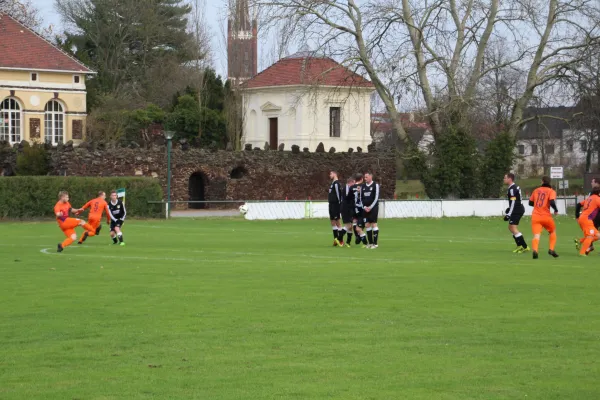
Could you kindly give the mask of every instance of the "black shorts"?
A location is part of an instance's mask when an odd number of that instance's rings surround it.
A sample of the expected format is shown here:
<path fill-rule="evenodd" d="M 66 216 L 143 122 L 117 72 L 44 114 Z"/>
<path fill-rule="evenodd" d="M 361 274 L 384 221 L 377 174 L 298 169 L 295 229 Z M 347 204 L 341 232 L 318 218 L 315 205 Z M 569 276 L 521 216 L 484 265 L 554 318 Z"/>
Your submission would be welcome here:
<path fill-rule="evenodd" d="M 512 214 L 509 218 L 509 225 L 519 225 L 520 221 L 524 214 L 520 213 L 518 214 Z"/>
<path fill-rule="evenodd" d="M 329 203 L 329 212 L 330 220 L 334 220 L 336 221 L 340 219 L 341 210 L 340 209 L 340 204 L 338 203 Z"/>
<path fill-rule="evenodd" d="M 353 220 L 356 221 L 356 225 L 361 228 L 364 228 L 365 226 L 364 210 L 361 208 L 355 208 L 354 211 Z"/>
<path fill-rule="evenodd" d="M 113 231 L 115 230 L 115 227 L 117 227 L 121 228 L 124 223 L 124 221 L 122 220 L 115 220 L 117 221 L 111 220 L 110 226 L 110 230 Z"/>
<path fill-rule="evenodd" d="M 369 211 L 370 212 L 364 211 L 364 216 L 366 223 L 377 223 L 378 217 L 378 206 L 376 206 Z"/>
<path fill-rule="evenodd" d="M 341 213 L 342 217 L 342 220 L 344 224 L 349 224 L 353 222 L 354 216 L 354 209 L 355 208 L 350 205 L 342 205 Z"/>

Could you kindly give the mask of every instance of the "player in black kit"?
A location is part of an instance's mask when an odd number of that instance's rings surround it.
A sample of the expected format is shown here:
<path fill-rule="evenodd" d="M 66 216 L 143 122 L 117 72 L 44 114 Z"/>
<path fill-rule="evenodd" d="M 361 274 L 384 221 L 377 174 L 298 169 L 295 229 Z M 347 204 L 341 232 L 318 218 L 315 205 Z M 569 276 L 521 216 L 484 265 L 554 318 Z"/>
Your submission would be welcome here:
<path fill-rule="evenodd" d="M 504 176 L 504 183 L 508 185 L 507 196 L 509 202 L 509 206 L 506 210 L 504 220 L 509 222 L 508 229 L 512 234 L 517 247 L 512 253 L 522 253 L 530 250 L 522 234 L 519 232 L 518 227 L 519 223 L 525 212 L 525 209 L 522 203 L 521 188 L 514 183 L 515 175 L 511 173 L 509 173 Z"/>
<path fill-rule="evenodd" d="M 112 191 L 110 195 L 110 200 L 108 204 L 109 209 L 113 218 L 111 218 L 110 230 L 110 234 L 114 244 L 119 244 L 123 247 L 125 245 L 121 229 L 125 219 L 126 215 L 126 210 L 124 204 L 118 197 L 116 191 Z"/>
<path fill-rule="evenodd" d="M 355 206 L 353 220 L 353 224 L 355 231 L 356 239 L 355 244 L 357 245 L 362 242 L 364 248 L 367 246 L 367 240 L 365 232 L 364 234 L 365 222 L 364 214 L 361 196 L 361 191 L 363 184 L 363 175 L 360 173 L 355 173 L 355 183 L 352 188 L 353 193 L 355 198 Z"/>
<path fill-rule="evenodd" d="M 366 222 L 366 228 L 368 240 L 367 248 L 374 249 L 378 247 L 378 241 L 379 231 L 377 223 L 378 219 L 380 187 L 380 185 L 374 181 L 372 173 L 368 172 L 365 175 L 365 182 L 362 186 L 361 191 L 361 196 L 364 213 L 364 217 Z"/>
<path fill-rule="evenodd" d="M 331 171 L 329 176 L 332 182 L 329 188 L 328 198 L 329 208 L 329 213 L 331 225 L 333 232 L 334 241 L 333 246 L 343 246 L 343 230 L 341 229 L 340 218 L 341 212 L 342 192 L 340 183 L 338 179 L 338 175 L 336 171 Z"/>
<path fill-rule="evenodd" d="M 353 233 L 353 224 L 355 209 L 355 194 L 353 188 L 355 184 L 355 181 L 353 177 L 347 179 L 347 183 L 342 193 L 342 205 L 341 209 L 342 221 L 344 225 L 343 230 L 342 239 L 344 234 L 348 235 L 347 236 L 345 242 L 345 247 L 349 247 L 352 239 Z"/>

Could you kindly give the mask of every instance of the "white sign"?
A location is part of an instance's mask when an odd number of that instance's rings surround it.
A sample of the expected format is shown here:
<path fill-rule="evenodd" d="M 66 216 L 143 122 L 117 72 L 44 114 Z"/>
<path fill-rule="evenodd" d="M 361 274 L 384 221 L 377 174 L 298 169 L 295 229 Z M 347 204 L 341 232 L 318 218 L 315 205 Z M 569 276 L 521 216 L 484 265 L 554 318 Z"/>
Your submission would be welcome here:
<path fill-rule="evenodd" d="M 553 179 L 563 179 L 563 167 L 551 167 L 550 170 L 550 178 Z"/>
<path fill-rule="evenodd" d="M 569 187 L 569 181 L 567 180 L 562 180 L 560 181 L 559 182 L 559 189 L 568 189 Z"/>

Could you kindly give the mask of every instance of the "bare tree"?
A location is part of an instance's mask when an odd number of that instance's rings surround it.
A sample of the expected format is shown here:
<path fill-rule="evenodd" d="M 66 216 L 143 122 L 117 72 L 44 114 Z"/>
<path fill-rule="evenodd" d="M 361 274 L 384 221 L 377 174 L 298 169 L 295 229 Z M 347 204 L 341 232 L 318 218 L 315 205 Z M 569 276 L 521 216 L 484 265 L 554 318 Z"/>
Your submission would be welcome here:
<path fill-rule="evenodd" d="M 39 29 L 41 25 L 41 18 L 38 9 L 32 4 L 31 0 L 0 0 L 0 12 L 5 13 L 20 21 L 32 29 Z"/>
<path fill-rule="evenodd" d="M 446 123 L 470 126 L 470 114 L 477 102 L 482 82 L 489 75 L 509 67 L 522 69 L 526 78 L 522 88 L 512 99 L 506 129 L 514 136 L 524 122 L 523 113 L 532 97 L 544 88 L 564 78 L 569 68 L 579 61 L 573 50 L 599 42 L 598 10 L 593 0 L 431 0 L 376 0 L 358 3 L 354 0 L 258 0 L 264 10 L 263 19 L 273 23 L 284 20 L 294 28 L 298 42 L 313 43 L 348 65 L 358 65 L 374 84 L 401 138 L 407 138 L 398 117 L 397 104 L 403 101 L 400 94 L 418 94 L 426 109 L 435 136 L 441 134 Z M 500 59 L 485 58 L 491 43 L 502 41 L 510 51 Z"/>

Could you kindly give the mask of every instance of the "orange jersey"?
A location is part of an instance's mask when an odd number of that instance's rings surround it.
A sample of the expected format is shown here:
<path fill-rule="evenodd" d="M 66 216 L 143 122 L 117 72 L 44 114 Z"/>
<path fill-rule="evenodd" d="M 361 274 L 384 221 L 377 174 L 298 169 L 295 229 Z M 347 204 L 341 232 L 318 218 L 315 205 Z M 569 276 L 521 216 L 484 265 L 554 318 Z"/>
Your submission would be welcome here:
<path fill-rule="evenodd" d="M 594 220 L 600 210 L 600 197 L 596 195 L 591 196 L 585 200 L 581 214 L 579 218 L 580 221 L 585 220 Z"/>
<path fill-rule="evenodd" d="M 535 189 L 531 196 L 529 200 L 533 202 L 534 209 L 532 215 L 534 216 L 551 217 L 550 206 L 550 200 L 556 200 L 556 193 L 551 187 L 542 186 Z"/>
<path fill-rule="evenodd" d="M 82 208 L 84 209 L 90 208 L 89 219 L 95 219 L 100 220 L 104 211 L 106 211 L 107 219 L 110 214 L 110 209 L 109 211 L 108 205 L 106 201 L 100 198 L 96 198 L 91 200 L 85 204 Z"/>
<path fill-rule="evenodd" d="M 59 212 L 62 211 L 62 217 L 56 217 L 59 224 L 65 221 L 69 216 L 70 211 L 72 208 L 71 204 L 69 202 L 63 203 L 62 201 L 58 201 L 54 207 L 54 211 L 55 215 Z"/>

